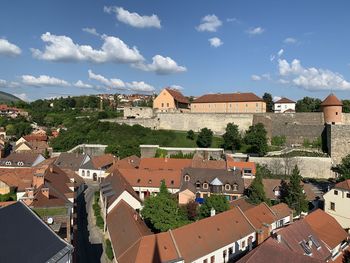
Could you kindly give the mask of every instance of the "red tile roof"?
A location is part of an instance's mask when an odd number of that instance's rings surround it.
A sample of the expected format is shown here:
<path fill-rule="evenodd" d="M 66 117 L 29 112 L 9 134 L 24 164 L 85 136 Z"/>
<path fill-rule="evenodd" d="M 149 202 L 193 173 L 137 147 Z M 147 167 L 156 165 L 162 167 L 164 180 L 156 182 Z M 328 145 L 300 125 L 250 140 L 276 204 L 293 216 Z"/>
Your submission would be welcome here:
<path fill-rule="evenodd" d="M 327 96 L 323 102 L 322 101 L 321 106 L 342 106 L 343 104 L 332 92 L 331 94 Z"/>
<path fill-rule="evenodd" d="M 111 167 L 107 169 L 106 173 L 110 173 L 120 168 L 123 169 L 131 169 L 138 168 L 140 163 L 140 159 L 138 156 L 132 155 L 134 156 L 127 157 L 123 159 L 119 160 L 116 161 Z"/>
<path fill-rule="evenodd" d="M 198 154 L 193 157 L 191 167 L 194 168 L 198 168 L 217 169 L 226 169 L 226 162 L 223 160 L 208 160 L 202 157 L 202 156 Z"/>
<path fill-rule="evenodd" d="M 111 154 L 103 154 L 105 155 L 97 156 L 92 157 L 92 162 L 95 168 L 99 169 L 113 164 L 117 160 L 115 156 Z"/>
<path fill-rule="evenodd" d="M 281 219 L 285 217 L 290 216 L 292 214 L 292 210 L 289 208 L 287 204 L 283 203 L 279 203 L 279 204 L 272 206 L 271 209 L 275 214 L 277 217 L 277 218 Z"/>
<path fill-rule="evenodd" d="M 189 104 L 190 103 L 188 99 L 180 92 L 177 90 L 172 89 L 168 88 L 166 88 L 166 89 L 175 100 L 181 103 Z"/>
<path fill-rule="evenodd" d="M 280 99 L 273 103 L 278 104 L 278 103 L 281 104 L 290 104 L 288 103 L 293 104 L 297 103 L 296 102 L 287 98 L 284 97 Z"/>
<path fill-rule="evenodd" d="M 220 94 L 207 94 L 200 97 L 196 99 L 193 103 L 210 103 L 229 102 L 253 102 L 262 101 L 264 100 L 253 93 L 232 93 L 224 94 L 218 93 Z"/>
<path fill-rule="evenodd" d="M 28 142 L 35 141 L 46 141 L 48 140 L 48 136 L 44 135 L 40 135 L 40 134 L 37 135 L 33 134 L 29 134 L 31 135 L 26 135 L 22 137 Z"/>
<path fill-rule="evenodd" d="M 262 203 L 249 209 L 244 212 L 244 213 L 252 224 L 253 224 L 256 229 L 262 229 L 265 225 L 266 224 L 270 225 L 276 221 L 277 219 L 273 212 L 270 209 L 265 203 Z"/>
<path fill-rule="evenodd" d="M 315 232 L 321 240 L 327 244 L 331 249 L 333 249 L 347 239 L 349 236 L 345 230 L 341 226 L 333 217 L 322 210 L 318 209 L 305 217 L 305 220 Z"/>
<path fill-rule="evenodd" d="M 244 197 L 241 197 L 237 199 L 230 201 L 230 206 L 231 208 L 238 207 L 244 212 L 249 209 L 254 207 L 256 205 L 251 204 L 248 202 L 247 201 L 247 197 L 243 196 Z"/>
<path fill-rule="evenodd" d="M 18 192 L 23 192 L 26 188 L 31 187 L 31 186 L 33 175 L 35 168 L 14 168 L 10 169 L 6 168 L 0 168 L 0 181 L 4 182 L 6 184 L 11 187 L 16 187 Z"/>
<path fill-rule="evenodd" d="M 335 187 L 336 188 L 347 190 L 350 190 L 350 179 L 346 179 L 348 180 L 345 180 L 336 184 Z"/>
<path fill-rule="evenodd" d="M 191 167 L 192 163 L 192 159 L 184 159 L 164 158 L 142 158 L 140 161 L 139 169 L 160 170 L 180 170 L 187 167 Z"/>
<path fill-rule="evenodd" d="M 231 157 L 226 157 L 227 167 L 227 168 L 232 169 L 235 167 L 236 168 L 238 168 L 242 170 L 245 169 L 250 169 L 252 170 L 252 174 L 255 175 L 256 173 L 256 164 L 253 162 L 240 162 L 236 161 Z"/>

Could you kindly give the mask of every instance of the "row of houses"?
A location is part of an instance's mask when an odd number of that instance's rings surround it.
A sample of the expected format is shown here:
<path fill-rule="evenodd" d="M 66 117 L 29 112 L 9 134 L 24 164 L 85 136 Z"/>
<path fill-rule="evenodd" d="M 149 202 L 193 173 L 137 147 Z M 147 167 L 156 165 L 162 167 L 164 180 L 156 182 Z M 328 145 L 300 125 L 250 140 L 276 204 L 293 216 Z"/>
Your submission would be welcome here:
<path fill-rule="evenodd" d="M 178 90 L 168 88 L 164 88 L 154 100 L 153 105 L 153 109 L 162 112 L 174 112 L 178 111 L 182 112 L 205 113 L 261 113 L 266 112 L 266 103 L 262 98 L 252 93 L 243 93 L 239 92 L 235 93 L 230 93 L 206 94 L 199 97 L 190 102 L 191 101 Z M 295 112 L 295 108 L 296 102 L 293 101 L 287 98 L 281 98 L 274 103 L 274 110 L 276 113 Z"/>

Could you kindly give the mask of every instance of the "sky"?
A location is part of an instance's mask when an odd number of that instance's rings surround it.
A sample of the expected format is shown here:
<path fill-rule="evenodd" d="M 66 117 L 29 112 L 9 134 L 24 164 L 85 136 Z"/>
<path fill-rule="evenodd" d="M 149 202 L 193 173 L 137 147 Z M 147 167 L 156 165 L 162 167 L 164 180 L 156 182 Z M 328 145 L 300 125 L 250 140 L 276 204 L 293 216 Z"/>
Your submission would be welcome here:
<path fill-rule="evenodd" d="M 105 0 L 37 0 L 33 1 L 1 0 L 0 5 L 0 90 L 16 95 L 25 100 L 30 101 L 41 98 L 51 98 L 61 96 L 107 93 L 149 93 L 158 92 L 165 87 L 179 88 L 186 96 L 197 96 L 209 93 L 253 92 L 260 96 L 269 91 L 274 98 L 286 97 L 296 100 L 306 96 L 323 98 L 332 91 L 340 98 L 350 98 L 350 15 L 350 2 L 346 0 L 333 1 L 329 0 L 288 1 L 284 0 L 231 0 L 223 1 L 195 0 L 191 1 L 181 0 L 174 1 L 162 0 L 143 1 Z"/>

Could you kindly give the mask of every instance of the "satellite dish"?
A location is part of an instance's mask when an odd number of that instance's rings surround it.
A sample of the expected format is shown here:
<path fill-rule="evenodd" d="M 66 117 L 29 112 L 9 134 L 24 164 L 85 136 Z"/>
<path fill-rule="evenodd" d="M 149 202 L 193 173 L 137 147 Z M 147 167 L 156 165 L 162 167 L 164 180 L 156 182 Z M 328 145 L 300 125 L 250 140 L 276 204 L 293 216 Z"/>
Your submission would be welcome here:
<path fill-rule="evenodd" d="M 47 223 L 51 225 L 51 223 L 52 225 L 54 221 L 52 217 L 50 217 L 47 219 Z"/>

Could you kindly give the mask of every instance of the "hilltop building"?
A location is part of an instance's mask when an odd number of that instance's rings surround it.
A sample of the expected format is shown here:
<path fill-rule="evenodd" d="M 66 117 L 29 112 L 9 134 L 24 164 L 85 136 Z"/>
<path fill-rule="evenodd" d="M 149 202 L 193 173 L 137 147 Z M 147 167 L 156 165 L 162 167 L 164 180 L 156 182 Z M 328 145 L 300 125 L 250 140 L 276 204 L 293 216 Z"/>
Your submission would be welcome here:
<path fill-rule="evenodd" d="M 168 88 L 164 88 L 154 100 L 153 103 L 153 109 L 163 112 L 185 111 L 189 111 L 190 106 L 190 102 L 189 101 L 180 91 L 174 89 Z"/>
<path fill-rule="evenodd" d="M 274 112 L 277 113 L 293 113 L 295 112 L 296 102 L 284 97 L 274 102 Z"/>
<path fill-rule="evenodd" d="M 253 93 L 232 93 L 224 94 L 218 93 L 220 94 L 206 94 L 198 98 L 191 103 L 191 112 L 196 113 L 255 113 L 259 113 L 266 112 L 266 104 L 263 99 L 259 97 Z"/>
<path fill-rule="evenodd" d="M 327 124 L 337 124 L 342 123 L 342 108 L 343 104 L 332 92 L 321 104 L 322 109 L 324 117 L 324 122 Z"/>

